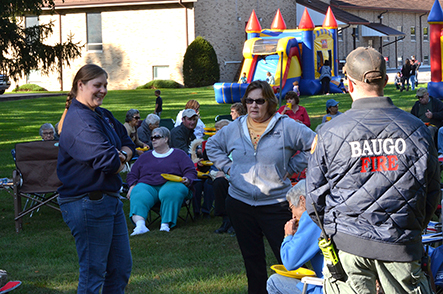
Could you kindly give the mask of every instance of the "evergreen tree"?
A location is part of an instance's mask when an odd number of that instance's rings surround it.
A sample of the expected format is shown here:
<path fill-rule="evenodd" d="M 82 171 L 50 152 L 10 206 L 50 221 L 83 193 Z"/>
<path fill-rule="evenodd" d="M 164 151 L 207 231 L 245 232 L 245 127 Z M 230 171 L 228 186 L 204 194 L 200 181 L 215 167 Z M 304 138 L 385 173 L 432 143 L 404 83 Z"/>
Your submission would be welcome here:
<path fill-rule="evenodd" d="M 199 36 L 189 45 L 184 56 L 183 67 L 183 71 L 184 83 L 186 87 L 200 87 L 214 84 L 214 83 L 219 81 L 220 77 L 220 71 L 215 51 L 210 43 L 202 37 Z"/>
<path fill-rule="evenodd" d="M 31 70 L 39 69 L 43 74 L 47 74 L 52 71 L 58 70 L 61 65 L 69 65 L 71 60 L 81 56 L 79 43 L 73 43 L 73 35 L 69 36 L 66 42 L 53 45 L 44 44 L 45 39 L 52 34 L 54 23 L 40 24 L 36 26 L 25 28 L 24 20 L 24 16 L 38 16 L 42 14 L 42 7 L 48 8 L 50 13 L 54 13 L 54 0 L 0 0 L 0 72 L 7 75 L 14 80 L 18 79 L 29 74 Z"/>

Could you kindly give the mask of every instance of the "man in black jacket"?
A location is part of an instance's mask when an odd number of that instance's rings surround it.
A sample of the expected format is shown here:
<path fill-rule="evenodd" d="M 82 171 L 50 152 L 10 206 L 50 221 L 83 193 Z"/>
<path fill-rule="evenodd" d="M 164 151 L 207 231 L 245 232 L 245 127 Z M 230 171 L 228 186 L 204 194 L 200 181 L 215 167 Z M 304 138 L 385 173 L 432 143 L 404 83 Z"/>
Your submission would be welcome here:
<path fill-rule="evenodd" d="M 417 91 L 416 98 L 418 99 L 413 106 L 410 113 L 417 117 L 427 124 L 429 129 L 431 133 L 432 138 L 435 138 L 435 135 L 438 130 L 443 124 L 443 102 L 430 96 L 426 88 L 419 88 Z"/>
<path fill-rule="evenodd" d="M 431 289 L 420 263 L 423 253 L 421 231 L 426 227 L 440 200 L 440 171 L 435 147 L 429 131 L 419 119 L 394 106 L 390 98 L 383 96 L 383 89 L 387 83 L 386 66 L 383 56 L 372 48 L 360 47 L 350 53 L 346 60 L 345 71 L 349 81 L 349 92 L 353 100 L 352 108 L 336 118 L 332 124 L 327 124 L 319 131 L 311 149 L 306 182 L 307 188 L 307 210 L 313 220 L 324 225 L 326 233 L 335 244 L 346 277 L 336 280 L 325 267 L 325 293 L 375 293 L 377 279 L 386 293 L 431 293 Z M 320 220 L 314 215 L 314 205 L 319 213 Z"/>
<path fill-rule="evenodd" d="M 189 154 L 190 143 L 197 138 L 194 134 L 194 130 L 197 124 L 198 119 L 198 115 L 194 109 L 187 109 L 183 111 L 182 118 L 182 123 L 176 127 L 171 130 L 171 147 L 175 148 L 180 149 Z"/>

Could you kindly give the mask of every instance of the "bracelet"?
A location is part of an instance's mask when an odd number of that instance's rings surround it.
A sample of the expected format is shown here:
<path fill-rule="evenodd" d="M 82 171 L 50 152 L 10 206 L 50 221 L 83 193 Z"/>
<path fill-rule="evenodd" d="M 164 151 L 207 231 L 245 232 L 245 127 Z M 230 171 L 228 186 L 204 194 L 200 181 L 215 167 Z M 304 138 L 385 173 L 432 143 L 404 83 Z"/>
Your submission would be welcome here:
<path fill-rule="evenodd" d="M 125 157 L 125 162 L 129 161 L 128 160 L 128 156 L 127 152 L 126 152 L 122 150 L 120 151 L 122 155 L 123 154 Z"/>

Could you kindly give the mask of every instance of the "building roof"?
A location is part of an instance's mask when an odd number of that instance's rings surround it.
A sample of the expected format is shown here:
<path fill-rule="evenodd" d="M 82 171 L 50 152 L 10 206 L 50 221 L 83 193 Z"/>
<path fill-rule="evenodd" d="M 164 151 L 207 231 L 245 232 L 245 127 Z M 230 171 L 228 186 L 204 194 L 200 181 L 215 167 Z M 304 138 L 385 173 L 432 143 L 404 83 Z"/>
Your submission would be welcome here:
<path fill-rule="evenodd" d="M 386 36 L 403 36 L 406 34 L 385 25 L 378 23 L 371 23 L 366 25 L 364 25 L 370 29 L 370 30 L 366 32 L 362 32 L 362 37 L 369 36 L 379 36 L 377 37 Z"/>
<path fill-rule="evenodd" d="M 397 0 L 393 1 L 381 0 L 330 0 L 331 6 L 342 9 L 371 10 L 378 10 L 399 11 L 415 13 L 422 13 L 430 11 L 435 0 Z"/>
<path fill-rule="evenodd" d="M 299 4 L 316 11 L 320 13 L 326 14 L 329 6 L 331 6 L 331 9 L 336 19 L 344 23 L 354 25 L 365 24 L 369 24 L 369 21 L 367 20 L 345 11 L 337 7 L 332 5 L 332 0 L 330 5 L 319 0 L 297 0 L 297 4 Z"/>
<path fill-rule="evenodd" d="M 197 0 L 180 0 L 182 1 L 174 0 L 63 0 L 54 0 L 55 7 L 61 9 L 70 9 L 92 7 L 101 7 L 124 6 L 144 5 L 163 4 L 178 4 L 181 2 L 186 3 L 193 2 L 197 2 Z"/>

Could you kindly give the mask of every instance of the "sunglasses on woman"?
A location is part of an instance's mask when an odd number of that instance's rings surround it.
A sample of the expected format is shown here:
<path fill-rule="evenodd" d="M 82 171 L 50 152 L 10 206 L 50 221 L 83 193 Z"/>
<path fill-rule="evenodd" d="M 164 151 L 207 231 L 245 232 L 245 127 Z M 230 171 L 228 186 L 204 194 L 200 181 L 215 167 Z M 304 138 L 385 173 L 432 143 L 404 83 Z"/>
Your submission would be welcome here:
<path fill-rule="evenodd" d="M 156 140 L 164 137 L 159 135 L 153 135 L 155 136 L 151 136 L 151 141 Z"/>
<path fill-rule="evenodd" d="M 263 98 L 255 99 L 250 98 L 246 98 L 245 100 L 246 104 L 253 104 L 254 102 L 258 105 L 262 105 L 267 101 Z"/>

